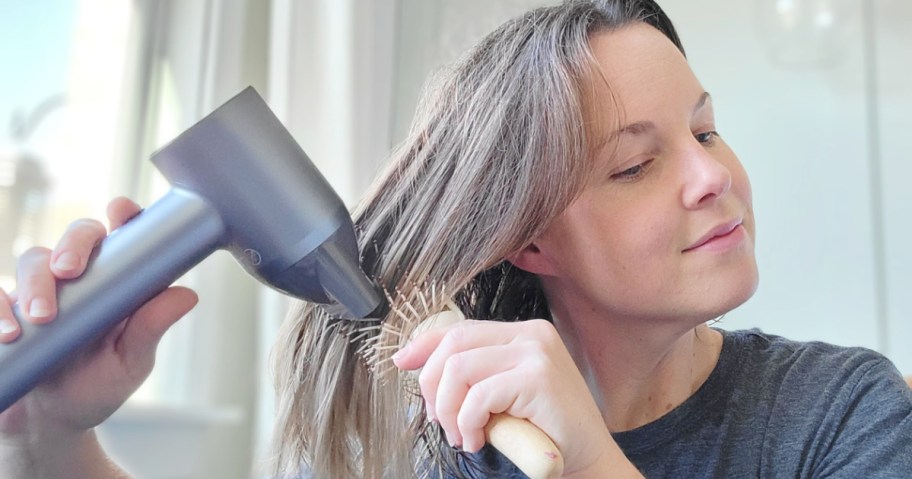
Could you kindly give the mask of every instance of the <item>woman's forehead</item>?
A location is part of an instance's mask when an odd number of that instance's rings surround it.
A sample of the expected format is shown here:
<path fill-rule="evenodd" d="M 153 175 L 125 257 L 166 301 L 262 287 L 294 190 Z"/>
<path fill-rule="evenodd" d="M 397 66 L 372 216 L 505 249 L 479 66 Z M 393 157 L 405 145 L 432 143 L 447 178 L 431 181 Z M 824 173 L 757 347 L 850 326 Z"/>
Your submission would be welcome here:
<path fill-rule="evenodd" d="M 671 41 L 655 28 L 646 24 L 638 23 L 615 30 L 595 33 L 590 38 L 591 50 L 597 63 L 591 79 L 586 100 L 586 120 L 588 125 L 597 129 L 602 140 L 615 137 L 617 131 L 629 125 L 635 130 L 655 120 L 654 115 L 671 109 L 692 108 L 704 92 L 684 56 Z"/>
<path fill-rule="evenodd" d="M 675 118 L 691 114 L 695 104 L 700 105 L 708 101 L 708 96 L 691 70 L 682 52 L 662 33 L 650 25 L 639 23 L 609 31 L 597 32 L 590 37 L 591 50 L 597 63 L 584 91 L 584 115 L 594 169 L 612 168 L 620 160 L 615 153 L 622 138 L 653 132 L 663 120 L 673 114 Z"/>

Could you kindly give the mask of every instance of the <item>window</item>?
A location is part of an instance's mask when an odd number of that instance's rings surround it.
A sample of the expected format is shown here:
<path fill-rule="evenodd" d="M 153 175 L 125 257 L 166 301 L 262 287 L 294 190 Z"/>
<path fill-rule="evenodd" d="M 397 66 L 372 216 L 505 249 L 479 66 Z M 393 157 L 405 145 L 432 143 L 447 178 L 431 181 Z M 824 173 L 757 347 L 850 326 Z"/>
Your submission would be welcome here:
<path fill-rule="evenodd" d="M 117 188 L 122 167 L 115 164 L 121 137 L 119 122 L 125 93 L 123 80 L 129 43 L 131 2 L 38 0 L 9 3 L 0 18 L 0 61 L 5 72 L 0 78 L 0 125 L 5 127 L 0 133 L 0 220 L 3 224 L 0 240 L 0 285 L 7 290 L 14 288 L 15 258 L 32 245 L 53 245 L 71 220 L 87 216 L 104 218 L 104 206 Z"/>

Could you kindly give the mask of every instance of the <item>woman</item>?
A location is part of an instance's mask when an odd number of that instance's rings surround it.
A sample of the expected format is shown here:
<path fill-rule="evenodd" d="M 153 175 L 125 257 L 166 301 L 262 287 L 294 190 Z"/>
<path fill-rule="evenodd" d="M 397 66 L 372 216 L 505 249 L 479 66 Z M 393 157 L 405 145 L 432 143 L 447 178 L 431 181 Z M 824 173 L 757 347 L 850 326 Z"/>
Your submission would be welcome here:
<path fill-rule="evenodd" d="M 420 369 L 421 415 L 409 409 L 397 379 L 380 378 L 358 352 L 377 343 L 353 325 L 326 318 L 304 304 L 285 325 L 277 356 L 278 415 L 276 475 L 290 475 L 306 462 L 320 477 L 405 477 L 413 473 L 502 476 L 515 473 L 495 451 L 483 450 L 483 428 L 490 414 L 502 412 L 528 419 L 554 439 L 566 459 L 565 477 L 857 477 L 902 477 L 912 470 L 912 395 L 888 360 L 871 351 L 789 341 L 756 331 L 722 332 L 706 324 L 750 298 L 757 285 L 751 193 L 746 173 L 716 130 L 711 97 L 692 74 L 670 21 L 652 0 L 578 1 L 533 11 L 492 32 L 431 90 L 407 140 L 356 215 L 366 270 L 389 291 L 444 283 L 471 322 L 418 334 L 391 358 L 402 371 Z M 172 288 L 138 312 L 87 364 L 33 392 L 3 417 L 8 455 L 25 471 L 105 467 L 90 428 L 112 412 L 148 370 L 157 337 L 196 300 L 190 291 Z M 54 250 L 33 250 L 22 258 L 18 299 L 38 322 L 53 316 L 53 306 L 32 298 L 53 298 L 53 278 L 78 275 L 93 244 L 105 234 L 97 223 L 77 223 Z M 117 390 L 106 394 L 82 391 L 75 376 L 99 375 L 106 371 Z M 122 200 L 112 203 L 111 220 L 116 225 L 138 208 Z M 116 469 L 93 470 L 93 477 L 116 477 Z M 69 409 L 51 416 L 42 413 L 58 409 L 64 396 Z"/>

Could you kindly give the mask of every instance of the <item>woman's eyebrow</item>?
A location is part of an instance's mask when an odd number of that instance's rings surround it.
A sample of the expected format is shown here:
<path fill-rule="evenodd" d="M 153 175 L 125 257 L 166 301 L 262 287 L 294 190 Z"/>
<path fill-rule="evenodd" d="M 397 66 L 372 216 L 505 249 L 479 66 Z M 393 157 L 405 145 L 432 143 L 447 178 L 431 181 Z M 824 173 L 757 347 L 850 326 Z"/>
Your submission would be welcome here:
<path fill-rule="evenodd" d="M 637 121 L 620 128 L 612 133 L 609 137 L 609 142 L 613 141 L 622 135 L 627 134 L 634 135 L 634 136 L 646 133 L 655 129 L 655 124 L 651 121 Z"/>
<path fill-rule="evenodd" d="M 622 135 L 628 134 L 636 136 L 649 132 L 655 129 L 656 127 L 652 121 L 645 120 L 643 121 L 639 121 L 626 125 L 614 131 L 608 138 L 606 143 L 610 143 L 617 139 Z M 707 92 L 704 91 L 699 98 L 693 109 L 693 114 L 695 114 L 711 99 L 711 95 Z"/>

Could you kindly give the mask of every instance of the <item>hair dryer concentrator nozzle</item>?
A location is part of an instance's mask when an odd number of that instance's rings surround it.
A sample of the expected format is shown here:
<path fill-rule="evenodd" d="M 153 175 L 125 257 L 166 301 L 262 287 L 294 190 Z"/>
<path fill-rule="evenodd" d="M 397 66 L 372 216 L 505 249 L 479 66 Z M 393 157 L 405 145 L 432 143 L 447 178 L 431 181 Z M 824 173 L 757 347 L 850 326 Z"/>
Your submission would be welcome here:
<path fill-rule="evenodd" d="M 334 317 L 352 320 L 376 318 L 386 303 L 376 286 L 360 269 L 354 235 L 350 225 L 343 225 L 329 238 L 303 259 L 281 273 L 273 276 L 273 287 L 285 292 L 294 291 L 296 296 L 325 305 L 326 311 Z"/>

